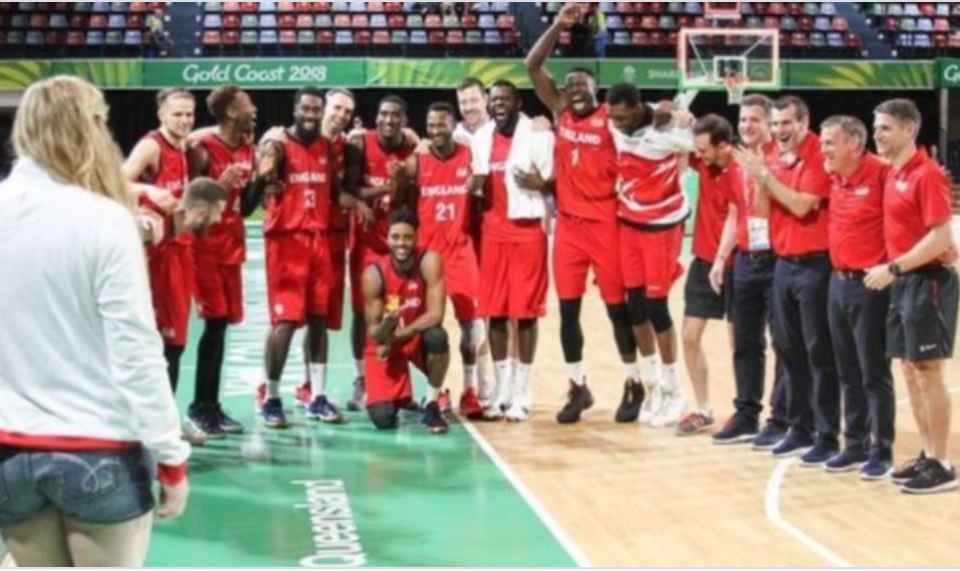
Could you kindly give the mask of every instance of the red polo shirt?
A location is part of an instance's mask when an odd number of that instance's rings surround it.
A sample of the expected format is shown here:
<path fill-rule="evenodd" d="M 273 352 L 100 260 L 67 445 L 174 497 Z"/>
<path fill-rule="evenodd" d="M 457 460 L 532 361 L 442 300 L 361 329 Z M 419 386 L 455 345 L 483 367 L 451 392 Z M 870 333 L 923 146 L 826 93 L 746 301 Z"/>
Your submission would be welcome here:
<path fill-rule="evenodd" d="M 741 169 L 738 169 L 741 177 L 739 184 L 732 184 L 729 189 L 731 192 L 727 199 L 738 207 L 738 216 L 737 245 L 740 252 L 750 252 L 749 219 L 756 217 L 756 194 L 759 190 L 758 183 Z M 771 141 L 761 147 L 762 154 L 768 157 L 776 154 L 776 144 Z"/>
<path fill-rule="evenodd" d="M 914 248 L 929 232 L 933 228 L 951 220 L 951 190 L 949 181 L 939 165 L 934 162 L 925 151 L 919 150 L 901 169 L 890 168 L 885 187 L 884 219 L 887 250 L 891 260 L 899 258 Z"/>
<path fill-rule="evenodd" d="M 771 197 L 771 210 L 770 227 L 772 248 L 779 256 L 795 256 L 818 252 L 826 252 L 829 248 L 829 212 L 827 202 L 830 197 L 830 180 L 824 169 L 824 160 L 820 151 L 820 140 L 813 132 L 807 134 L 795 156 L 768 155 L 768 163 L 773 177 L 789 188 L 801 193 L 821 197 L 825 202 L 802 219 L 795 216 L 775 199 Z"/>
<path fill-rule="evenodd" d="M 733 160 L 725 167 L 709 166 L 696 157 L 691 157 L 690 166 L 699 174 L 699 194 L 693 239 L 692 252 L 694 256 L 707 262 L 714 262 L 717 256 L 723 231 L 730 207 L 730 196 L 737 194 L 736 187 L 742 186 L 744 176 L 739 166 Z M 732 264 L 732 258 L 727 262 Z"/>
<path fill-rule="evenodd" d="M 829 237 L 831 260 L 834 269 L 849 271 L 865 270 L 886 262 L 886 245 L 884 237 L 884 222 L 883 193 L 889 167 L 874 155 L 866 153 L 857 169 L 848 179 L 836 174 L 831 176 L 832 185 L 829 209 Z"/>

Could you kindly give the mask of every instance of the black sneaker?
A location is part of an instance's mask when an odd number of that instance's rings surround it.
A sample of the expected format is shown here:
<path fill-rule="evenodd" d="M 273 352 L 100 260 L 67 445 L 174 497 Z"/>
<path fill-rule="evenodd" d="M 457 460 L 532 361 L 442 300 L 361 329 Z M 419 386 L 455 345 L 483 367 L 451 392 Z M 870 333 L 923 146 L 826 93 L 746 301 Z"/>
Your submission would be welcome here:
<path fill-rule="evenodd" d="M 775 458 L 782 459 L 798 456 L 805 455 L 813 449 L 815 443 L 810 436 L 802 435 L 791 430 L 786 437 L 777 447 L 772 450 L 772 454 Z"/>
<path fill-rule="evenodd" d="M 433 434 L 443 434 L 449 432 L 449 425 L 444 419 L 437 401 L 433 401 L 425 405 L 422 409 L 422 422 L 427 428 L 428 433 Z"/>
<path fill-rule="evenodd" d="M 840 452 L 839 447 L 835 442 L 819 441 L 806 453 L 802 457 L 800 463 L 801 467 L 821 467 L 825 465 Z"/>
<path fill-rule="evenodd" d="M 614 420 L 618 423 L 632 423 L 637 421 L 639 417 L 641 408 L 646 395 L 646 391 L 642 383 L 629 379 L 625 384 L 622 399 Z"/>
<path fill-rule="evenodd" d="M 925 462 L 923 470 L 914 478 L 903 485 L 900 490 L 908 494 L 932 494 L 956 490 L 960 488 L 955 469 L 951 467 L 948 471 L 940 461 L 931 459 Z"/>
<path fill-rule="evenodd" d="M 925 452 L 921 452 L 918 457 L 908 462 L 890 474 L 890 479 L 894 484 L 903 485 L 917 477 L 923 470 L 928 460 Z"/>
<path fill-rule="evenodd" d="M 779 445 L 786 437 L 788 432 L 786 428 L 777 423 L 769 421 L 763 431 L 753 440 L 752 449 L 759 451 L 771 451 Z"/>
<path fill-rule="evenodd" d="M 220 425 L 219 421 L 214 410 L 210 405 L 202 404 L 193 404 L 188 408 L 187 417 L 190 421 L 206 435 L 208 439 L 221 439 L 225 438 L 226 434 Z"/>
<path fill-rule="evenodd" d="M 734 415 L 726 424 L 721 431 L 713 435 L 712 440 L 715 445 L 732 445 L 751 442 L 758 436 L 758 429 L 756 422 L 745 419 L 738 415 Z"/>
<path fill-rule="evenodd" d="M 246 428 L 239 422 L 227 415 L 220 404 L 211 405 L 212 412 L 215 416 L 223 432 L 229 435 L 235 435 L 242 434 Z"/>
<path fill-rule="evenodd" d="M 571 381 L 566 404 L 556 417 L 557 422 L 561 424 L 574 424 L 580 421 L 582 412 L 591 408 L 594 404 L 594 399 L 589 389 L 585 384 L 581 386 L 576 384 Z"/>

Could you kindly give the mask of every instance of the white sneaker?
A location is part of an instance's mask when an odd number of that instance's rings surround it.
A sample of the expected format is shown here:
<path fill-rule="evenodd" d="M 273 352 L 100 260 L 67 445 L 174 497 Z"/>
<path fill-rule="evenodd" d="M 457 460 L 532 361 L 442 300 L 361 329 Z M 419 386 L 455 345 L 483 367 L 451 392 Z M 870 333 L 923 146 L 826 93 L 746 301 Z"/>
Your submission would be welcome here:
<path fill-rule="evenodd" d="M 683 416 L 687 408 L 687 403 L 682 390 L 678 388 L 672 391 L 662 390 L 663 401 L 659 410 L 654 416 L 649 423 L 651 427 L 660 428 L 664 428 L 673 426 L 677 424 Z"/>
<path fill-rule="evenodd" d="M 511 400 L 512 402 L 506 411 L 505 415 L 507 422 L 524 422 L 530 419 L 532 404 L 532 394 L 530 382 L 524 383 L 518 380 L 514 382 L 513 393 Z"/>
<path fill-rule="evenodd" d="M 482 407 L 486 408 L 490 406 L 495 397 L 495 392 L 491 382 L 490 382 L 482 378 L 478 380 L 478 399 Z"/>
<path fill-rule="evenodd" d="M 205 446 L 209 439 L 207 434 L 195 423 L 188 417 L 184 417 L 181 427 L 182 433 L 182 439 L 193 446 Z"/>
<path fill-rule="evenodd" d="M 651 382 L 648 387 L 647 396 L 643 403 L 639 418 L 640 424 L 649 424 L 659 412 L 663 405 L 663 391 L 662 386 L 658 383 Z"/>
<path fill-rule="evenodd" d="M 351 398 L 347 401 L 346 406 L 347 410 L 352 411 L 359 411 L 363 410 L 365 402 L 365 394 L 364 377 L 360 376 L 354 379 Z"/>
<path fill-rule="evenodd" d="M 496 395 L 491 405 L 486 408 L 484 412 L 484 418 L 488 420 L 498 420 L 503 418 L 504 413 L 512 407 L 514 378 L 509 378 L 507 381 L 497 386 Z"/>

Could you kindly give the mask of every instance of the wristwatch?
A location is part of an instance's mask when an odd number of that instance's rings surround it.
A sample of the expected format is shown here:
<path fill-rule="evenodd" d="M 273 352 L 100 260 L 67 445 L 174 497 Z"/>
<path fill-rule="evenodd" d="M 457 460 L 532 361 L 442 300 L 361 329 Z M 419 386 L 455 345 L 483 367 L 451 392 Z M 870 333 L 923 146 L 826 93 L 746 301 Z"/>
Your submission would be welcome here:
<path fill-rule="evenodd" d="M 891 263 L 888 267 L 889 272 L 895 277 L 902 277 L 903 273 L 898 263 Z"/>

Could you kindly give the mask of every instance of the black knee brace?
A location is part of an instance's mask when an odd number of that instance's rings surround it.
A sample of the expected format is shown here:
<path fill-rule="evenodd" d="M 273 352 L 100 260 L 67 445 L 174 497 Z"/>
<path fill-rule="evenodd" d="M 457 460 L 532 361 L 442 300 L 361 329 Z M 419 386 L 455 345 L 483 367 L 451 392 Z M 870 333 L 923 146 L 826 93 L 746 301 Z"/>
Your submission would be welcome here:
<path fill-rule="evenodd" d="M 618 304 L 620 305 L 607 306 L 607 312 L 613 326 L 616 342 L 619 354 L 624 356 L 629 355 L 635 355 L 637 350 L 635 338 L 631 328 L 630 315 L 626 304 Z"/>
<path fill-rule="evenodd" d="M 427 354 L 438 355 L 444 355 L 450 353 L 449 338 L 445 330 L 439 327 L 434 327 L 424 332 L 422 335 L 424 349 Z"/>
<path fill-rule="evenodd" d="M 648 299 L 645 304 L 647 313 L 656 333 L 661 334 L 670 330 L 674 325 L 669 310 L 667 299 L 662 299 L 652 300 Z"/>
<path fill-rule="evenodd" d="M 561 342 L 565 360 L 568 363 L 579 363 L 583 361 L 583 357 L 584 337 L 580 322 L 580 318 L 582 306 L 582 299 L 575 300 L 560 301 L 561 323 Z"/>
<path fill-rule="evenodd" d="M 383 403 L 379 403 L 369 406 L 367 410 L 370 419 L 374 425 L 379 430 L 393 430 L 397 428 L 398 422 L 398 414 L 399 410 L 397 404 L 392 402 L 387 402 Z"/>
<path fill-rule="evenodd" d="M 632 289 L 627 291 L 627 307 L 629 315 L 630 323 L 633 327 L 644 325 L 649 320 L 646 303 L 646 294 L 644 289 Z"/>

